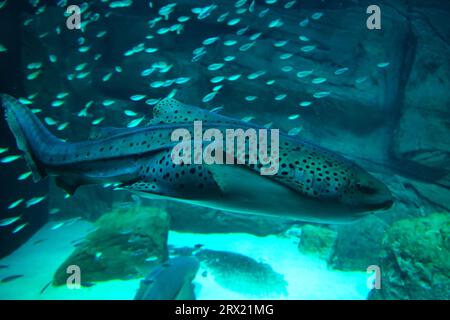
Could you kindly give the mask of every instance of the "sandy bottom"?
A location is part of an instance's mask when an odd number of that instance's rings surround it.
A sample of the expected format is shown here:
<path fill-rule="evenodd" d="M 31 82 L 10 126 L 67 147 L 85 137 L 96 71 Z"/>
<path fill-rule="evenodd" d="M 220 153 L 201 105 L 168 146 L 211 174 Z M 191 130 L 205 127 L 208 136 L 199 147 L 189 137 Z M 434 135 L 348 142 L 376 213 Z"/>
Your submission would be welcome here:
<path fill-rule="evenodd" d="M 181 233 L 170 231 L 169 236 L 169 244 L 176 247 L 191 246 L 202 243 L 205 249 L 237 252 L 270 264 L 274 271 L 283 275 L 288 284 L 287 295 L 278 296 L 279 299 L 365 299 L 368 293 L 366 285 L 367 275 L 362 272 L 345 272 L 329 270 L 323 260 L 300 254 L 293 239 L 275 236 L 259 237 L 247 234 L 201 234 Z M 55 223 L 48 223 L 26 243 L 12 254 L 0 260 L 0 264 L 9 266 L 0 270 L 0 279 L 15 275 L 24 275 L 14 280 L 0 284 L 0 299 L 133 299 L 141 279 L 123 281 L 117 280 L 97 283 L 91 287 L 71 290 L 64 286 L 57 287 L 49 286 L 42 294 L 41 291 L 52 279 L 54 273 L 59 266 L 74 250 L 71 241 L 83 238 L 92 228 L 91 224 L 85 221 L 77 221 L 55 230 L 51 230 Z M 197 299 L 254 299 L 265 298 L 264 294 L 259 296 L 247 294 L 245 288 L 240 289 L 233 286 L 233 292 L 217 283 L 212 273 L 208 272 L 208 276 L 202 276 L 205 267 L 203 265 L 194 280 Z"/>

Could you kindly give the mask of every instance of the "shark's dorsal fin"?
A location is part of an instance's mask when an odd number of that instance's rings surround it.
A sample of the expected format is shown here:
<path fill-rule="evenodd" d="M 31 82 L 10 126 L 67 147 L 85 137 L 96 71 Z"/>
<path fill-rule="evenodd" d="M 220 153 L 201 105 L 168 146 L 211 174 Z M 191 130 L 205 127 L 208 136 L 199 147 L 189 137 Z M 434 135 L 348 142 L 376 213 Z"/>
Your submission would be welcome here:
<path fill-rule="evenodd" d="M 227 123 L 236 123 L 238 120 L 223 116 L 211 111 L 194 106 L 184 104 L 174 99 L 167 98 L 160 101 L 153 109 L 153 119 L 151 120 L 151 124 L 166 123 L 181 123 L 197 121 Z"/>

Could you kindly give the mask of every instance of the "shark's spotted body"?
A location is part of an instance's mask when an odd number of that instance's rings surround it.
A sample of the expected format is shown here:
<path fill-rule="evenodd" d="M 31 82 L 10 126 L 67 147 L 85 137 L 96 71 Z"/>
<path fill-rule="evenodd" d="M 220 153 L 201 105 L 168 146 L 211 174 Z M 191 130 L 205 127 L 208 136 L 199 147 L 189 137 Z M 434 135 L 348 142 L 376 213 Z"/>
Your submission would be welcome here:
<path fill-rule="evenodd" d="M 307 221 L 322 222 L 338 222 L 352 220 L 374 210 L 389 208 L 393 203 L 391 194 L 385 185 L 353 163 L 331 152 L 285 134 L 280 134 L 279 149 L 279 172 L 272 176 L 260 176 L 260 164 L 231 165 L 207 164 L 176 165 L 172 162 L 171 153 L 177 142 L 171 142 L 171 134 L 175 129 L 184 128 L 193 131 L 193 121 L 202 121 L 204 130 L 215 128 L 222 130 L 230 128 L 240 128 L 244 130 L 257 126 L 195 107 L 182 104 L 172 99 L 164 99 L 154 109 L 154 118 L 148 127 L 128 129 L 105 129 L 98 132 L 94 140 L 72 143 L 64 142 L 53 136 L 27 107 L 8 95 L 1 95 L 10 127 L 16 138 L 18 146 L 23 152 L 36 180 L 48 176 L 55 176 L 57 184 L 70 193 L 74 192 L 78 186 L 88 184 L 119 183 L 122 187 L 149 197 L 162 197 L 199 205 L 238 212 L 287 216 Z"/>

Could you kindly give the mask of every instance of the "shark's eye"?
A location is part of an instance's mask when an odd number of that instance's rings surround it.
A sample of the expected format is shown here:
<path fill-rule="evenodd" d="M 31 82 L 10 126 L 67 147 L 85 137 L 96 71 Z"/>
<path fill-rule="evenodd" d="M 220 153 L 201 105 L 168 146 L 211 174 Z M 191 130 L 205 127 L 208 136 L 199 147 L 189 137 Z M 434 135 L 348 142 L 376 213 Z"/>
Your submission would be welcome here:
<path fill-rule="evenodd" d="M 359 191 L 366 194 L 374 194 L 378 191 L 375 188 L 365 185 L 360 184 L 362 183 L 357 183 L 356 186 Z"/>

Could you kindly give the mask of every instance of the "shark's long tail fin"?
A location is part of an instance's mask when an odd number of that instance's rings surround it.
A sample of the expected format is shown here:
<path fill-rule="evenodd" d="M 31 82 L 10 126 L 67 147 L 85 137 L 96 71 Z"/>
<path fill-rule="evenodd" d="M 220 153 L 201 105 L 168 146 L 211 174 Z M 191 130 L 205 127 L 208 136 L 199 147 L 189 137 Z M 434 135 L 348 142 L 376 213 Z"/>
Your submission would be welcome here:
<path fill-rule="evenodd" d="M 64 143 L 49 132 L 38 118 L 34 115 L 30 109 L 11 96 L 5 94 L 1 94 L 2 105 L 5 109 L 5 114 L 8 124 L 16 139 L 17 145 L 20 150 L 24 152 L 24 157 L 33 174 L 34 181 L 38 181 L 47 176 L 43 162 L 43 157 L 51 150 Z"/>

